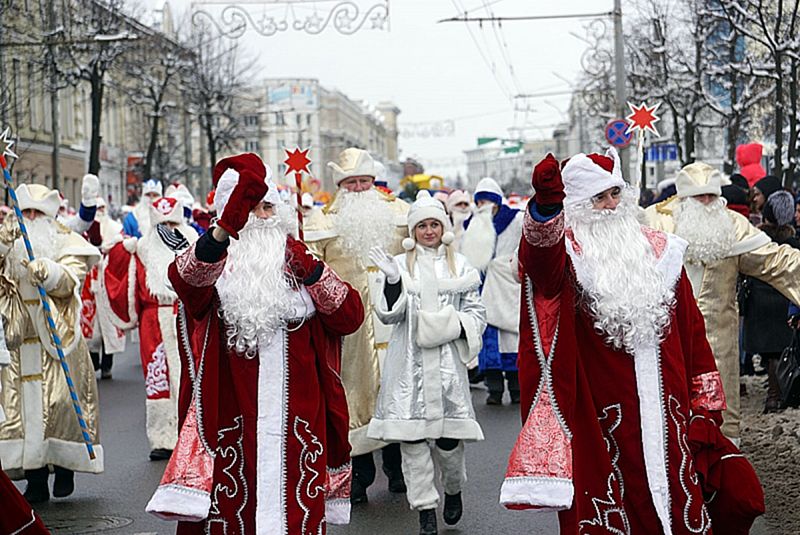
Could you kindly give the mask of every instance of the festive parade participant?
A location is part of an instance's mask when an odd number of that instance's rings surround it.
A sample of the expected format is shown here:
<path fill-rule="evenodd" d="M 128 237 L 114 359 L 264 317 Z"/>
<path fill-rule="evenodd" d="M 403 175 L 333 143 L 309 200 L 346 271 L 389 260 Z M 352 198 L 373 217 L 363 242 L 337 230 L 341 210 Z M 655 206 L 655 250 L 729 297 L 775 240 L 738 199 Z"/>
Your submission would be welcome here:
<path fill-rule="evenodd" d="M 483 440 L 483 434 L 473 411 L 466 365 L 479 353 L 485 322 L 485 310 L 479 294 L 480 275 L 452 246 L 453 236 L 443 205 L 422 190 L 408 212 L 408 229 L 411 236 L 404 241 L 405 254 L 393 258 L 376 246 L 369 255 L 386 277 L 381 300 L 377 308 L 378 315 L 384 323 L 394 326 L 383 368 L 380 393 L 368 435 L 378 440 L 401 443 L 403 472 L 408 490 L 407 495 L 411 507 L 419 512 L 420 533 L 426 535 L 437 534 L 436 508 L 439 502 L 434 464 L 436 457 L 445 494 L 444 519 L 447 525 L 456 524 L 462 515 L 461 489 L 466 481 L 464 441 Z"/>
<path fill-rule="evenodd" d="M 60 194 L 61 198 L 61 202 L 56 219 L 73 231 L 79 234 L 86 233 L 94 221 L 96 212 L 97 201 L 99 194 L 99 180 L 97 176 L 93 174 L 87 174 L 83 177 L 81 189 L 81 202 L 77 214 L 69 215 L 69 201 Z"/>
<path fill-rule="evenodd" d="M 151 225 L 141 240 L 130 237 L 115 245 L 109 251 L 101 285 L 105 290 L 111 310 L 111 320 L 117 328 L 128 330 L 138 326 L 140 356 L 144 373 L 146 393 L 146 428 L 151 450 L 150 460 L 160 460 L 169 458 L 177 440 L 178 427 L 177 408 L 181 367 L 176 335 L 177 296 L 167 279 L 167 268 L 179 252 L 189 247 L 198 237 L 195 231 L 184 222 L 182 203 L 170 197 L 162 197 L 151 203 L 148 219 Z"/>
<path fill-rule="evenodd" d="M 142 184 L 142 198 L 132 211 L 127 214 L 123 221 L 123 229 L 125 234 L 131 237 L 140 238 L 146 234 L 150 228 L 150 204 L 163 195 L 163 187 L 160 181 L 153 179 L 149 179 Z"/>
<path fill-rule="evenodd" d="M 166 190 L 165 196 L 174 198 L 182 203 L 185 223 L 193 228 L 197 232 L 199 236 L 205 233 L 206 229 L 195 221 L 193 215 L 193 208 L 195 204 L 195 201 L 193 196 L 185 185 L 178 183 L 172 183 Z"/>
<path fill-rule="evenodd" d="M 180 520 L 178 534 L 215 533 L 218 527 L 231 534 L 324 534 L 326 523 L 348 522 L 350 476 L 347 403 L 339 375 L 341 337 L 357 330 L 365 312 L 358 293 L 309 252 L 303 243 L 286 234 L 296 218 L 292 209 L 281 202 L 268 170 L 255 154 L 244 154 L 220 160 L 215 166 L 216 204 L 220 216 L 215 226 L 169 266 L 169 277 L 181 300 L 181 353 L 185 363 L 181 404 L 182 425 L 178 447 L 147 510 L 164 518 Z"/>
<path fill-rule="evenodd" d="M 102 198 L 98 197 L 95 219 L 85 236 L 90 243 L 99 248 L 104 256 L 104 260 L 93 266 L 85 278 L 81 291 L 81 330 L 89 348 L 95 371 L 100 370 L 102 379 L 112 379 L 113 354 L 124 352 L 126 345 L 125 332 L 112 323 L 113 312 L 111 311 L 104 285 L 105 258 L 111 248 L 123 239 L 122 225 L 107 214 L 107 205 Z"/>
<path fill-rule="evenodd" d="M 452 226 L 455 239 L 452 246 L 457 250 L 459 250 L 461 238 L 464 232 L 464 223 L 472 214 L 471 198 L 467 192 L 462 190 L 453 190 L 448 196 L 445 204 Z"/>
<path fill-rule="evenodd" d="M 460 249 L 470 263 L 480 270 L 483 280 L 481 295 L 486 308 L 487 326 L 483 336 L 483 347 L 479 356 L 479 368 L 485 375 L 485 382 L 489 391 L 487 405 L 501 405 L 507 380 L 511 403 L 518 403 L 520 398 L 517 367 L 518 327 L 519 321 L 520 285 L 517 273 L 517 252 L 522 232 L 523 212 L 508 207 L 504 202 L 503 192 L 495 180 L 487 177 L 478 182 L 474 195 L 477 212 L 465 222 L 466 229 L 461 240 Z"/>
<path fill-rule="evenodd" d="M 22 184 L 16 191 L 19 207 L 23 214 L 35 259 L 30 263 L 16 218 L 8 217 L 0 230 L 0 253 L 2 264 L 0 279 L 0 313 L 4 319 L 6 340 L 11 351 L 11 363 L 2 374 L 2 405 L 6 419 L 0 426 L 0 458 L 4 470 L 24 470 L 27 483 L 25 497 L 31 504 L 49 500 L 48 478 L 51 464 L 55 472 L 53 495 L 59 497 L 69 496 L 74 490 L 74 471 L 97 473 L 103 472 L 103 449 L 98 443 L 98 408 L 97 387 L 88 350 L 79 328 L 80 310 L 79 286 L 87 272 L 100 258 L 99 252 L 83 238 L 55 220 L 59 205 L 59 193 L 40 185 Z M 89 458 L 57 352 L 50 335 L 36 285 L 41 285 L 47 295 L 65 356 L 96 456 L 93 461 Z"/>
<path fill-rule="evenodd" d="M 526 211 L 520 261 L 525 280 L 525 301 L 521 316 L 520 372 L 524 426 L 513 449 L 501 493 L 501 502 L 508 507 L 559 510 L 560 533 L 707 533 L 746 534 L 756 515 L 763 513 L 763 494 L 753 468 L 717 428 L 726 401 L 691 285 L 682 265 L 685 240 L 641 225 L 637 219 L 637 191 L 624 183 L 616 150 L 610 149 L 606 154 L 574 155 L 563 168 L 563 183 L 558 161 L 550 154 L 536 166 L 531 182 L 536 192 Z"/>
<path fill-rule="evenodd" d="M 684 264 L 696 299 L 704 319 L 708 338 L 721 376 L 727 403 L 722 430 L 725 435 L 737 441 L 740 435 L 739 350 L 739 322 L 736 287 L 738 273 L 764 281 L 794 302 L 800 302 L 800 252 L 787 245 L 777 245 L 763 232 L 752 226 L 745 217 L 725 207 L 725 201 L 721 197 L 721 173 L 703 162 L 686 165 L 679 173 L 676 180 L 677 196 L 647 209 L 645 213 L 650 226 L 666 232 L 672 232 L 688 241 Z"/>
<path fill-rule="evenodd" d="M 367 151 L 350 148 L 342 152 L 336 162 L 329 162 L 338 189 L 330 204 L 320 210 L 315 210 L 304 226 L 306 243 L 313 252 L 360 293 L 366 312 L 366 318 L 360 329 L 345 338 L 342 350 L 342 379 L 346 391 L 350 418 L 350 441 L 353 459 L 353 488 L 351 497 L 354 503 L 367 502 L 367 488 L 373 483 L 376 471 L 372 452 L 382 447 L 384 443 L 367 438 L 367 429 L 374 412 L 380 381 L 379 363 L 386 348 L 391 330 L 374 316 L 373 294 L 379 296 L 382 290 L 377 269 L 368 258 L 369 249 L 378 246 L 392 254 L 399 254 L 402 250 L 401 242 L 407 235 L 406 214 L 409 208 L 406 203 L 377 189 L 373 186 L 376 173 L 373 159 Z M 398 444 L 383 448 L 383 469 L 389 479 L 389 489 L 394 492 L 405 492 Z"/>

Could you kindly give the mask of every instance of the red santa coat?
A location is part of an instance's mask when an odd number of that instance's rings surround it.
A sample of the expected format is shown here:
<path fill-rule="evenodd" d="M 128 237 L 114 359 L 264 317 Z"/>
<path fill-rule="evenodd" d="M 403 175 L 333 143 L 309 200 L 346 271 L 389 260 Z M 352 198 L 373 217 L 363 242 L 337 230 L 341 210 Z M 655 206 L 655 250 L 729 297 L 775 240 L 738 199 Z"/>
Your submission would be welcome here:
<path fill-rule="evenodd" d="M 685 242 L 673 236 L 642 227 L 654 249 L 663 279 L 675 289 L 675 303 L 664 339 L 659 343 L 637 348 L 633 355 L 612 349 L 594 329 L 593 322 L 580 297 L 579 289 L 592 281 L 581 261 L 579 245 L 565 239 L 563 212 L 546 223 L 537 223 L 527 212 L 519 257 L 525 281 L 521 311 L 519 371 L 524 425 L 511 456 L 500 498 L 506 507 L 559 510 L 561 533 L 670 534 L 711 533 L 712 515 L 717 534 L 746 533 L 755 516 L 763 511 L 763 494 L 752 467 L 719 431 L 720 412 L 725 406 L 721 383 L 705 334 L 704 323 L 681 263 Z M 733 485 L 744 492 L 732 498 L 727 491 Z"/>
<path fill-rule="evenodd" d="M 145 381 L 147 421 L 147 433 L 151 448 L 173 449 L 177 439 L 178 422 L 177 413 L 177 401 L 180 382 L 180 358 L 178 354 L 175 320 L 178 305 L 176 295 L 166 287 L 166 261 L 163 268 L 150 265 L 148 254 L 172 254 L 163 244 L 151 242 L 144 238 L 137 243 L 137 248 L 133 253 L 127 250 L 124 243 L 118 243 L 108 252 L 106 268 L 101 272 L 101 287 L 105 288 L 115 325 L 122 329 L 131 329 L 138 324 L 140 355 Z M 154 251 L 154 247 L 163 247 L 164 251 Z M 142 247 L 150 247 L 149 251 L 144 251 Z"/>
<path fill-rule="evenodd" d="M 341 337 L 356 331 L 363 320 L 364 310 L 359 294 L 326 266 L 319 281 L 301 289 L 308 314 L 277 333 L 268 347 L 260 347 L 258 356 L 250 360 L 227 349 L 215 283 L 224 268 L 225 258 L 211 265 L 197 259 L 193 247 L 170 265 L 169 277 L 183 304 L 179 320 L 181 354 L 184 364 L 180 404 L 181 430 L 178 443 L 159 487 L 146 509 L 165 519 L 180 520 L 178 534 L 324 534 L 326 522 L 346 524 L 349 520 L 350 469 L 347 403 L 339 374 Z"/>

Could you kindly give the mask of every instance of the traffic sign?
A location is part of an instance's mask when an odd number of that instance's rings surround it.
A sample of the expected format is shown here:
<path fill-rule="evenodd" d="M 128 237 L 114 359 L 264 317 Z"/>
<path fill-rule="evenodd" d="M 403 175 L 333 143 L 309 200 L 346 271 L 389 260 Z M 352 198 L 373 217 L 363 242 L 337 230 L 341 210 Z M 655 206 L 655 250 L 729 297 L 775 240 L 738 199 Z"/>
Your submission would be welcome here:
<path fill-rule="evenodd" d="M 606 140 L 613 146 L 620 148 L 628 147 L 632 139 L 632 133 L 628 132 L 630 124 L 626 119 L 613 119 L 606 125 L 605 132 Z"/>

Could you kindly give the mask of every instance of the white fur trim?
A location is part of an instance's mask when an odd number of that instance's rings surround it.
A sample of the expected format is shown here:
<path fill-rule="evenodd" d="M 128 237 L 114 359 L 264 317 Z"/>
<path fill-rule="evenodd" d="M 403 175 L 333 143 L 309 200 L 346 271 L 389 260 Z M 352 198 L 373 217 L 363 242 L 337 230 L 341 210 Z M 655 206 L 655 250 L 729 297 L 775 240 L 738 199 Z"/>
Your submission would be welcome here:
<path fill-rule="evenodd" d="M 177 442 L 177 400 L 168 398 L 150 400 L 145 400 L 146 416 L 146 434 L 151 449 L 164 449 L 173 450 Z"/>
<path fill-rule="evenodd" d="M 616 150 L 611 149 L 605 154 L 614 160 L 614 166 L 612 172 L 608 172 L 589 158 L 586 154 L 580 153 L 570 158 L 562 170 L 562 175 L 565 193 L 564 205 L 574 205 L 588 201 L 594 196 L 613 187 L 624 188 L 626 184 L 622 174 L 619 158 Z"/>
<path fill-rule="evenodd" d="M 444 232 L 441 239 L 443 244 L 446 245 L 450 245 L 454 242 L 455 238 L 455 234 L 454 233 L 450 231 L 445 231 L 447 232 Z"/>
<path fill-rule="evenodd" d="M 412 238 L 408 237 L 403 239 L 401 244 L 404 250 L 409 251 L 413 250 L 416 246 L 416 241 Z"/>
<path fill-rule="evenodd" d="M 483 211 L 479 210 L 472 218 L 469 226 L 464 232 L 461 238 L 460 245 L 461 252 L 467 259 L 470 264 L 481 271 L 486 271 L 490 262 L 494 256 L 497 239 L 497 235 L 492 220 L 491 211 Z"/>
<path fill-rule="evenodd" d="M 128 330 L 135 326 L 138 322 L 138 316 L 136 310 L 136 286 L 137 264 L 136 257 L 132 254 L 129 260 L 127 278 L 128 282 L 127 289 L 127 304 L 129 321 L 125 322 L 115 314 L 111 308 L 110 301 L 105 287 L 104 274 L 104 270 L 101 270 L 98 275 L 100 283 L 101 291 L 98 298 L 103 302 L 103 308 L 108 309 L 110 322 L 121 330 Z"/>
<path fill-rule="evenodd" d="M 451 305 L 448 305 L 442 309 L 434 312 L 433 311 L 419 310 L 418 314 L 417 333 L 417 343 L 420 348 L 426 349 L 437 348 L 456 339 L 460 335 L 461 327 L 458 314 L 455 308 Z"/>
<path fill-rule="evenodd" d="M 287 389 L 288 379 L 287 375 L 286 346 L 288 342 L 286 331 L 280 328 L 269 342 L 259 342 L 258 400 L 256 479 L 256 533 L 286 533 L 285 505 L 283 497 L 285 466 L 285 448 Z"/>
<path fill-rule="evenodd" d="M 500 504 L 504 506 L 525 504 L 534 507 L 533 511 L 541 512 L 565 510 L 572 506 L 574 495 L 574 486 L 570 479 L 534 477 L 513 477 L 505 479 L 501 487 L 500 498 Z"/>
<path fill-rule="evenodd" d="M 57 190 L 52 190 L 42 185 L 36 184 L 20 184 L 16 190 L 18 206 L 20 210 L 32 209 L 37 210 L 54 219 L 58 213 L 60 205 L 60 198 Z"/>
<path fill-rule="evenodd" d="M 211 501 L 209 493 L 178 485 L 170 484 L 159 486 L 145 508 L 146 512 L 164 520 L 173 521 L 199 522 L 207 518 L 211 505 Z"/>
<path fill-rule="evenodd" d="M 325 519 L 327 523 L 335 525 L 344 525 L 349 524 L 350 520 L 351 505 L 349 499 L 341 499 L 326 500 L 325 505 Z"/>
<path fill-rule="evenodd" d="M 351 457 L 353 457 L 374 451 L 382 448 L 387 445 L 385 442 L 368 437 L 369 423 L 363 426 L 349 431 L 349 442 L 351 446 Z"/>
<path fill-rule="evenodd" d="M 450 222 L 443 205 L 441 202 L 433 198 L 427 190 L 423 190 L 418 192 L 415 202 L 411 206 L 407 214 L 407 223 L 410 235 L 413 237 L 415 227 L 421 222 L 427 219 L 434 219 L 440 222 L 445 229 L 449 228 Z"/>
<path fill-rule="evenodd" d="M 502 198 L 504 198 L 504 194 L 498 183 L 494 179 L 490 177 L 484 177 L 477 183 L 475 191 L 476 195 L 478 193 L 485 192 L 492 193 L 498 195 Z"/>
<path fill-rule="evenodd" d="M 304 232 L 304 242 L 309 243 L 337 237 L 338 233 L 332 229 L 327 230 L 307 231 Z"/>

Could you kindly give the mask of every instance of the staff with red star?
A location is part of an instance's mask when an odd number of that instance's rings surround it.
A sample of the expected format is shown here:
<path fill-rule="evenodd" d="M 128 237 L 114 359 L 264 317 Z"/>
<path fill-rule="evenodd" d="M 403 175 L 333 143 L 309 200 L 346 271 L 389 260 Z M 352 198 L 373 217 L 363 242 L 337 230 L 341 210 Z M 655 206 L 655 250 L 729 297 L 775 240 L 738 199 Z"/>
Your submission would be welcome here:
<path fill-rule="evenodd" d="M 658 137 L 659 133 L 654 125 L 661 119 L 655 114 L 661 104 L 660 101 L 653 106 L 649 106 L 643 102 L 637 107 L 629 101 L 627 104 L 632 113 L 625 118 L 630 123 L 626 133 L 638 131 L 637 142 L 637 149 L 640 165 L 638 166 L 637 181 L 637 188 L 641 187 L 642 174 L 641 165 L 644 155 L 644 139 L 645 131 L 649 131 Z"/>
<path fill-rule="evenodd" d="M 295 175 L 296 195 L 296 203 L 298 222 L 298 237 L 303 241 L 303 214 L 301 209 L 302 201 L 302 172 L 310 174 L 308 166 L 311 162 L 307 155 L 310 149 L 300 150 L 298 146 L 291 153 L 288 149 L 284 149 L 288 158 L 285 161 L 287 168 L 285 176 L 294 171 Z"/>

